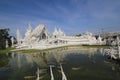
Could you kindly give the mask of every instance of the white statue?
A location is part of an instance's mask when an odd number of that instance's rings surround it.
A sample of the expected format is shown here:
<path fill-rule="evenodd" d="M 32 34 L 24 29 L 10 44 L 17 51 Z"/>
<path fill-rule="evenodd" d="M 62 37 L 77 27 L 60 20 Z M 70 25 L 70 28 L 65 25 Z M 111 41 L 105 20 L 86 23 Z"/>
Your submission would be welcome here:
<path fill-rule="evenodd" d="M 102 43 L 102 39 L 99 34 L 98 41 L 99 45 L 103 44 Z"/>
<path fill-rule="evenodd" d="M 21 35 L 19 29 L 17 29 L 16 36 L 17 34 L 17 40 L 19 46 L 21 43 L 22 36 Z"/>
<path fill-rule="evenodd" d="M 6 40 L 6 48 L 8 48 L 8 40 Z"/>

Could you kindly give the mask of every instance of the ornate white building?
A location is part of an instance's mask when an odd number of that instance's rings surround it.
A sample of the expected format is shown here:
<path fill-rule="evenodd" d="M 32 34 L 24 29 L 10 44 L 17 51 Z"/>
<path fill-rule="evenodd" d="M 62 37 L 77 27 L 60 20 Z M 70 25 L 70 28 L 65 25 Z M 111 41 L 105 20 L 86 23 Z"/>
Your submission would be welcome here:
<path fill-rule="evenodd" d="M 25 36 L 23 42 L 25 44 L 29 44 L 38 43 L 42 40 L 46 40 L 50 38 L 50 35 L 45 26 L 46 25 L 38 25 L 33 31 L 32 29 L 30 25 L 29 24 L 29 29 L 28 27 L 26 34 L 25 32 Z"/>
<path fill-rule="evenodd" d="M 50 41 L 54 44 L 55 43 L 60 44 L 73 45 L 102 45 L 103 44 L 102 39 L 99 35 L 98 39 L 96 39 L 95 35 L 94 37 L 92 33 L 88 32 L 84 33 L 83 35 L 78 37 L 79 36 L 66 36 L 64 32 L 62 31 L 60 30 L 62 29 L 56 29 L 56 27 L 53 33 L 53 39 Z"/>
<path fill-rule="evenodd" d="M 102 43 L 100 35 L 98 39 L 98 40 L 94 37 L 92 33 L 88 32 L 87 32 L 81 36 L 77 37 L 78 36 L 66 36 L 64 32 L 59 28 L 58 30 L 56 27 L 51 37 L 50 34 L 46 28 L 45 25 L 38 25 L 33 31 L 31 25 L 29 25 L 29 26 L 25 34 L 24 40 L 23 38 L 22 41 L 21 45 L 19 45 L 19 47 L 24 48 L 28 48 L 39 49 L 43 49 L 57 47 L 68 45 L 96 45 L 100 44 L 101 45 Z"/>

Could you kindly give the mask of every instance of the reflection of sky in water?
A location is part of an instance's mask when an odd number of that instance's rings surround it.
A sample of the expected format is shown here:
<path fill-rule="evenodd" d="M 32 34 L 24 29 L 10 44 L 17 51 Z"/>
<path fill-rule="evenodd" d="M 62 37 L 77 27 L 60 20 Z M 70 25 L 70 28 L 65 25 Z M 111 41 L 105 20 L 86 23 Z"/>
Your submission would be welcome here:
<path fill-rule="evenodd" d="M 108 61 L 105 57 L 104 54 L 103 49 L 91 48 L 73 47 L 62 48 L 45 52 L 35 53 L 28 53 L 28 54 L 16 52 L 13 53 L 3 54 L 9 56 L 5 59 L 8 59 L 8 64 L 3 67 L 0 68 L 0 80 L 23 80 L 25 76 L 33 76 L 35 80 L 37 66 L 38 67 L 42 70 L 44 69 L 47 71 L 44 73 L 45 77 L 41 80 L 50 80 L 50 76 L 49 65 L 52 64 L 56 66 L 53 69 L 53 73 L 55 77 L 55 80 L 61 80 L 61 76 L 60 72 L 59 63 L 63 63 L 63 68 L 68 80 L 79 80 L 77 79 L 86 80 L 97 80 L 95 79 L 104 80 L 119 80 L 120 78 L 120 72 L 119 74 L 120 69 L 119 65 L 116 64 Z"/>

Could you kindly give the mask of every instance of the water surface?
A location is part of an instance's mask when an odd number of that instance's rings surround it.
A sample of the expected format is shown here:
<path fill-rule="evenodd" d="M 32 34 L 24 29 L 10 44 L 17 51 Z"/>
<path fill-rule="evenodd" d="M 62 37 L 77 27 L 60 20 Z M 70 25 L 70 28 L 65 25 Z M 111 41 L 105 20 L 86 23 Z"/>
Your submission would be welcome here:
<path fill-rule="evenodd" d="M 63 69 L 66 76 L 68 80 L 120 80 L 120 65 L 114 61 L 107 59 L 106 55 L 105 57 L 104 55 L 103 48 L 91 48 L 73 47 L 68 47 L 64 48 L 60 48 L 55 50 L 46 51 L 37 53 L 19 53 L 21 52 L 4 53 L 0 54 L 0 80 L 36 80 L 36 73 L 38 66 L 40 69 L 40 76 L 42 79 L 40 80 L 50 80 L 50 71 L 49 67 L 50 65 L 54 65 L 53 70 L 53 72 L 55 80 L 62 80 L 60 68 L 59 64 L 62 63 Z"/>

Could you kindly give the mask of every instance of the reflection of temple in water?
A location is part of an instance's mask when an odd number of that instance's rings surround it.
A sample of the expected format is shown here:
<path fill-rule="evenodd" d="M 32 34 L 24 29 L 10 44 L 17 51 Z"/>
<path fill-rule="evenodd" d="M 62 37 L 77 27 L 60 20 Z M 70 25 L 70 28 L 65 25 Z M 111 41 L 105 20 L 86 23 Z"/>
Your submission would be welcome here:
<path fill-rule="evenodd" d="M 74 53 L 75 54 L 79 54 L 77 55 L 82 54 L 88 55 L 88 57 L 92 57 L 95 53 L 97 50 L 97 48 L 90 48 L 74 47 L 63 47 L 65 48 L 61 48 L 53 50 L 47 51 L 36 53 L 31 53 L 27 54 L 23 53 L 16 53 L 14 51 L 11 55 L 12 58 L 10 62 L 12 63 L 12 66 L 17 66 L 15 67 L 20 68 L 25 65 L 27 65 L 24 63 L 26 63 L 30 66 L 31 66 L 32 68 L 33 64 L 35 64 L 41 67 L 46 67 L 51 64 L 56 65 L 54 64 L 58 64 L 66 60 L 66 56 L 67 56 Z"/>
<path fill-rule="evenodd" d="M 50 64 L 56 64 L 64 61 L 65 59 L 66 61 L 66 56 L 72 54 L 72 53 L 77 54 L 85 54 L 89 56 L 93 56 L 97 50 L 96 48 L 86 48 L 88 49 L 77 47 L 64 47 L 66 48 L 61 48 L 54 50 L 43 52 L 38 53 L 24 54 L 26 57 L 27 62 L 33 64 L 31 63 L 36 63 L 38 65 L 42 67 L 46 67 Z"/>

